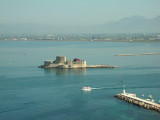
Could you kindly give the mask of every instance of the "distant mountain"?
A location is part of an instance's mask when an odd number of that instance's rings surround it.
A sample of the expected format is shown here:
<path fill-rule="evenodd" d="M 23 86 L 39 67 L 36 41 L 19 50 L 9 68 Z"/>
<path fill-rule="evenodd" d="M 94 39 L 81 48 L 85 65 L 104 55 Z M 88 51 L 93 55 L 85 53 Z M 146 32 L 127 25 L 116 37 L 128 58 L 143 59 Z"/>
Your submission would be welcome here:
<path fill-rule="evenodd" d="M 0 24 L 0 33 L 156 33 L 160 32 L 160 16 L 150 19 L 140 16 L 134 16 L 130 17 L 127 17 L 120 20 L 116 21 L 107 22 L 106 24 L 97 25 L 88 27 L 83 26 L 79 26 L 69 27 L 71 26 L 65 27 L 63 25 L 63 27 L 47 25 L 38 24 L 30 23 L 12 24 Z"/>
<path fill-rule="evenodd" d="M 130 17 L 124 18 L 118 21 L 110 22 L 107 23 L 102 25 L 97 26 L 97 30 L 105 33 L 147 33 L 145 32 L 149 33 L 153 33 L 160 32 L 160 16 L 156 17 L 157 18 L 150 19 L 140 16 L 134 16 Z"/>

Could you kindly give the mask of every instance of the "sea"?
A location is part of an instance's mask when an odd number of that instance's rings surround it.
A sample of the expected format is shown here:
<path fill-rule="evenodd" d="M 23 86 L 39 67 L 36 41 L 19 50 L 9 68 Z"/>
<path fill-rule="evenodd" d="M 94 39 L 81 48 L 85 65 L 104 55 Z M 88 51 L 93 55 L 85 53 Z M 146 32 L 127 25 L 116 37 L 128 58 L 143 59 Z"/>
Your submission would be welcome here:
<path fill-rule="evenodd" d="M 75 41 L 71 42 L 59 41 L 0 41 L 0 120 L 145 120 L 160 120 L 160 113 L 152 110 L 148 110 L 124 101 L 116 98 L 113 96 L 122 92 L 124 86 L 127 93 L 135 93 L 139 98 L 147 99 L 151 94 L 156 103 L 159 103 L 160 97 L 160 55 L 150 55 L 128 56 L 115 56 L 115 54 L 130 54 L 153 53 L 160 53 L 160 43 L 140 43 L 118 42 L 97 42 L 85 41 L 81 42 Z M 38 68 L 38 66 L 43 65 L 45 60 L 55 60 L 58 55 L 67 56 L 67 60 L 71 60 L 75 58 L 78 58 L 82 60 L 86 60 L 88 65 L 104 64 L 108 64 L 112 66 L 118 66 L 118 68 L 104 68 L 72 69 L 48 69 Z M 88 86 L 94 88 L 91 92 L 82 92 L 81 89 L 84 86 Z M 141 95 L 144 94 L 144 97 Z"/>

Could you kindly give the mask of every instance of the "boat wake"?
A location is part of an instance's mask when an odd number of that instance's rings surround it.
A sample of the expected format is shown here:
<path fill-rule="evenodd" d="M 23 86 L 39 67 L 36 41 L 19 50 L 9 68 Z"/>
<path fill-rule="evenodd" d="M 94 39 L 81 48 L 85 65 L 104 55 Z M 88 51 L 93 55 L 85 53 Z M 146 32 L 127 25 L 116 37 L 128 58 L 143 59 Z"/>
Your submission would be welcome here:
<path fill-rule="evenodd" d="M 100 89 L 106 89 L 110 87 L 101 87 L 99 88 L 92 88 L 93 90 Z"/>
<path fill-rule="evenodd" d="M 122 86 L 118 86 L 116 87 L 100 87 L 94 88 L 96 87 L 93 88 L 91 87 L 92 90 L 96 90 L 107 89 L 122 89 Z M 140 88 L 160 88 L 160 86 L 129 86 L 131 87 L 127 87 L 127 89 L 131 89 Z"/>
<path fill-rule="evenodd" d="M 100 87 L 84 87 L 83 86 L 82 91 L 89 91 L 96 90 L 109 89 L 122 89 L 122 85 L 118 84 L 113 84 L 115 85 L 111 85 Z M 125 88 L 130 89 L 136 89 L 139 88 L 137 89 L 150 88 L 160 88 L 160 85 L 146 85 L 143 84 L 139 85 L 134 85 L 128 86 Z"/>

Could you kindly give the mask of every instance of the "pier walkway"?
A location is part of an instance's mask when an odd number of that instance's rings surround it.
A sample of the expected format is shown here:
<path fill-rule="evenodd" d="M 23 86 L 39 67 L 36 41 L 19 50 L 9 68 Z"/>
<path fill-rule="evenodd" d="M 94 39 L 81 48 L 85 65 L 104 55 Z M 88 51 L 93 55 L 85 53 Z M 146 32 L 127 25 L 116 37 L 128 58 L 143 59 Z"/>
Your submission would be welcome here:
<path fill-rule="evenodd" d="M 154 105 L 160 108 L 160 104 L 155 103 L 147 100 L 136 97 L 134 97 L 128 94 L 127 96 L 127 94 L 123 96 L 125 96 L 131 98 L 140 102 L 142 102 L 152 105 Z"/>
<path fill-rule="evenodd" d="M 104 64 L 105 65 L 87 65 L 86 68 L 118 68 L 118 66 L 112 66 Z"/>
<path fill-rule="evenodd" d="M 145 53 L 141 54 L 115 54 L 115 56 L 131 56 L 144 55 L 156 55 L 160 54 L 160 53 Z"/>
<path fill-rule="evenodd" d="M 154 102 L 143 99 L 136 97 L 136 94 L 126 93 L 125 94 L 125 90 L 124 92 L 119 94 L 115 95 L 116 98 L 124 100 L 128 102 L 139 106 L 144 108 L 154 110 L 158 112 L 160 112 L 160 104 L 154 103 Z"/>

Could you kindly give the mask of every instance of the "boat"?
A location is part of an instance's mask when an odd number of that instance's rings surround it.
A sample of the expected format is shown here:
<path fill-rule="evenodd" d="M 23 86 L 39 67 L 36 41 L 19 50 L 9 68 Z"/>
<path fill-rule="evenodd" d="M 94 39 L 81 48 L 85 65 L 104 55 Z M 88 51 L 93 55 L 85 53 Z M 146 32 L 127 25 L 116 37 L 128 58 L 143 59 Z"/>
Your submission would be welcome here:
<path fill-rule="evenodd" d="M 85 91 L 91 91 L 93 89 L 90 87 L 84 87 L 80 90 Z"/>

